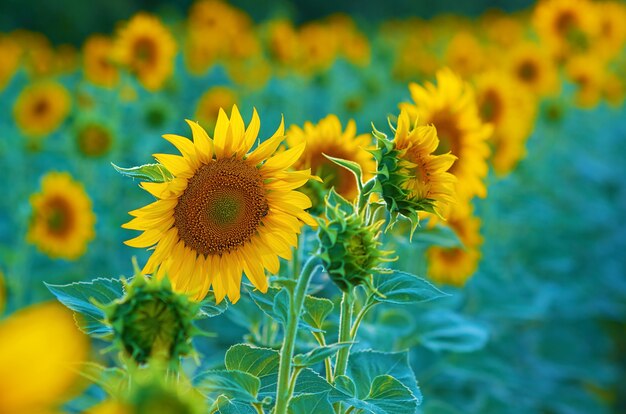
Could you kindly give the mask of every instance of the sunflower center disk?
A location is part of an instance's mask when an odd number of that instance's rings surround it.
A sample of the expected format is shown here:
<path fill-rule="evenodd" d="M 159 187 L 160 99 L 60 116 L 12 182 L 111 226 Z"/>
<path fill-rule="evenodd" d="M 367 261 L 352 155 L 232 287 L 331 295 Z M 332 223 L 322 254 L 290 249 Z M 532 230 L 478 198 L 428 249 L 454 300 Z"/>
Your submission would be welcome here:
<path fill-rule="evenodd" d="M 64 235 L 68 233 L 72 227 L 73 223 L 73 219 L 71 207 L 69 205 L 66 200 L 59 198 L 52 198 L 47 204 L 47 210 L 46 223 L 49 231 L 54 234 L 59 235 Z"/>
<path fill-rule="evenodd" d="M 189 181 L 186 189 L 179 199 L 174 211 L 175 226 L 178 230 L 179 236 L 188 246 L 200 254 L 209 255 L 223 254 L 245 244 L 255 233 L 269 209 L 262 178 L 258 170 L 244 161 L 236 159 L 221 159 L 202 166 Z"/>

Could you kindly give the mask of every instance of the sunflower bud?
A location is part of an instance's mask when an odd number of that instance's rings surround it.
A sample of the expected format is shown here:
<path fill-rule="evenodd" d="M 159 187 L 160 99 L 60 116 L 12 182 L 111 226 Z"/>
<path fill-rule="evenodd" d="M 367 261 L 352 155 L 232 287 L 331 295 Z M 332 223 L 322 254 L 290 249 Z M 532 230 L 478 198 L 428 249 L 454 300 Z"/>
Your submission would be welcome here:
<path fill-rule="evenodd" d="M 321 218 L 318 233 L 320 245 L 320 251 L 319 255 L 331 279 L 343 291 L 348 291 L 355 286 L 363 284 L 372 287 L 372 270 L 382 262 L 390 260 L 386 257 L 392 252 L 382 251 L 378 248 L 381 244 L 378 239 L 380 235 L 380 228 L 384 221 L 380 221 L 371 225 L 366 225 L 363 215 L 356 212 L 353 205 L 331 190 L 325 200 L 326 205 L 325 220 Z"/>
<path fill-rule="evenodd" d="M 193 351 L 191 340 L 193 335 L 200 332 L 192 323 L 199 313 L 199 304 L 189 301 L 186 295 L 174 293 L 167 279 L 159 280 L 147 278 L 140 274 L 135 276 L 131 282 L 125 286 L 126 295 L 104 307 L 107 322 L 112 328 L 116 343 L 138 363 L 143 364 L 153 357 L 176 364 L 180 357 L 190 355 Z"/>

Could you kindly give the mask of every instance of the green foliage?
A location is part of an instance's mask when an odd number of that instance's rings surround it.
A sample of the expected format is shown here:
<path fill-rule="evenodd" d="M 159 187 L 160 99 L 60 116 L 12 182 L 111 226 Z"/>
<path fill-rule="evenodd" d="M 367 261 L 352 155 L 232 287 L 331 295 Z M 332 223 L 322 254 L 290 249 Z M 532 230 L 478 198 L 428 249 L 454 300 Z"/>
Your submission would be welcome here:
<path fill-rule="evenodd" d="M 197 388 L 206 395 L 212 398 L 216 399 L 222 396 L 232 400 L 248 403 L 253 403 L 258 402 L 257 398 L 261 383 L 258 377 L 243 371 L 233 370 L 210 370 L 202 373 L 194 379 Z"/>
<path fill-rule="evenodd" d="M 328 345 L 316 348 L 309 352 L 305 354 L 301 354 L 294 356 L 294 365 L 300 367 L 306 367 L 311 366 L 317 364 L 330 357 L 336 354 L 339 349 L 348 347 L 352 345 L 352 343 L 335 343 L 337 344 Z"/>
<path fill-rule="evenodd" d="M 116 171 L 125 176 L 144 181 L 155 182 L 164 182 L 173 180 L 173 175 L 162 165 L 158 163 L 150 164 L 144 164 L 144 165 L 127 168 L 120 167 L 112 163 L 111 164 Z"/>
<path fill-rule="evenodd" d="M 308 414 L 312 413 L 319 414 L 334 414 L 335 412 L 330 402 L 329 402 L 327 393 L 306 393 L 295 396 L 290 402 L 288 409 L 288 414 Z"/>
<path fill-rule="evenodd" d="M 448 295 L 426 280 L 415 275 L 405 272 L 389 269 L 381 269 L 379 273 L 375 274 L 373 284 L 376 293 L 373 297 L 375 301 L 394 304 L 411 304 L 418 303 L 444 297 Z"/>

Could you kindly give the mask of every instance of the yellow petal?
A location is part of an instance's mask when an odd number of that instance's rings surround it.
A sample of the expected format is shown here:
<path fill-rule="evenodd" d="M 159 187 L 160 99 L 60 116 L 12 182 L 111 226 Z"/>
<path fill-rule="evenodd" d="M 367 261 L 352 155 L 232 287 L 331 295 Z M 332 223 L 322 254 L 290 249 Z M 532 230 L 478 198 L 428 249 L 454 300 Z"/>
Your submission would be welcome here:
<path fill-rule="evenodd" d="M 247 128 L 244 135 L 244 139 L 241 147 L 238 152 L 238 156 L 242 156 L 249 152 L 252 147 L 257 139 L 260 128 L 260 120 L 256 108 L 253 108 L 253 112 L 252 117 L 250 123 Z"/>
<path fill-rule="evenodd" d="M 172 175 L 177 176 L 186 175 L 191 176 L 192 172 L 190 166 L 185 159 L 181 156 L 170 154 L 152 154 Z"/>
<path fill-rule="evenodd" d="M 306 144 L 302 143 L 293 148 L 278 154 L 267 160 L 262 166 L 261 171 L 267 172 L 286 169 L 295 163 L 300 157 L 304 151 Z"/>
<path fill-rule="evenodd" d="M 220 108 L 217 119 L 214 134 L 214 149 L 217 160 L 229 155 L 225 151 L 227 137 L 227 133 L 230 123 L 228 118 L 226 114 L 222 108 Z"/>
<path fill-rule="evenodd" d="M 213 155 L 213 142 L 204 129 L 196 122 L 186 120 L 192 131 L 193 138 L 197 153 L 203 163 L 208 163 L 208 161 L 212 159 Z"/>

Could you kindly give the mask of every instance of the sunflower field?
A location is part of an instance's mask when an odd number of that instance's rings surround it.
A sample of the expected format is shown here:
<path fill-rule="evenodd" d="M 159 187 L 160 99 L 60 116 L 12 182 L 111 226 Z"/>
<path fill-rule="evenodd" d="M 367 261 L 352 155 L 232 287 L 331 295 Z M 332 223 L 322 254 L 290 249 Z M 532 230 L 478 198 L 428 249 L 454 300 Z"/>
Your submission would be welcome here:
<path fill-rule="evenodd" d="M 477 2 L 467 11 L 446 9 L 455 2 L 398 2 L 399 13 L 384 12 L 395 4 L 379 4 L 203 0 L 120 6 L 123 2 L 36 2 L 27 10 L 13 0 L 0 5 L 0 336 L 0 414 L 468 414 L 602 414 L 626 412 L 626 188 L 626 3 L 616 0 L 540 0 L 536 2 Z M 111 25 L 103 23 L 113 9 L 119 11 Z"/>

